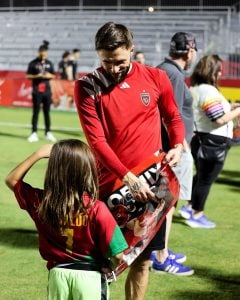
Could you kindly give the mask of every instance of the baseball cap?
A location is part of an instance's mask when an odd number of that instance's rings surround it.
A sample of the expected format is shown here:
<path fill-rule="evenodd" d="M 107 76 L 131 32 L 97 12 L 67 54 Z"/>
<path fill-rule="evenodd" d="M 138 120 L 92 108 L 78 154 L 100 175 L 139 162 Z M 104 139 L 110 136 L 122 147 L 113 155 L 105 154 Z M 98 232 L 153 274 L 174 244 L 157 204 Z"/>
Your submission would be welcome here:
<path fill-rule="evenodd" d="M 171 40 L 169 54 L 176 54 L 187 53 L 190 48 L 195 49 L 196 51 L 198 50 L 197 47 L 196 41 L 194 36 L 188 33 L 184 32 L 178 32 L 176 33 L 175 33 Z"/>

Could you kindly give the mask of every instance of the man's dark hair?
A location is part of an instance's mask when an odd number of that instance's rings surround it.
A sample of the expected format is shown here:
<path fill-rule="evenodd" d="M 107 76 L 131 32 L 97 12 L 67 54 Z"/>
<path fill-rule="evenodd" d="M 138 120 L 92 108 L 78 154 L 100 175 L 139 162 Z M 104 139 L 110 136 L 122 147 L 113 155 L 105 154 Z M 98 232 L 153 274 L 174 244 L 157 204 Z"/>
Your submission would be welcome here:
<path fill-rule="evenodd" d="M 144 52 L 142 51 L 136 51 L 134 55 L 134 59 L 136 59 L 138 55 L 139 54 L 143 54 L 144 56 Z"/>
<path fill-rule="evenodd" d="M 82 51 L 78 48 L 74 48 L 72 51 L 73 53 L 80 52 Z"/>
<path fill-rule="evenodd" d="M 124 47 L 128 50 L 133 44 L 133 36 L 131 32 L 129 31 L 127 27 L 121 24 L 117 24 L 113 22 L 109 22 L 105 24 L 97 31 L 95 38 L 95 49 L 98 50 L 104 49 L 102 50 L 112 51 L 120 47 Z"/>
<path fill-rule="evenodd" d="M 62 56 L 62 60 L 63 59 L 69 56 L 70 54 L 70 52 L 69 51 L 65 51 Z"/>

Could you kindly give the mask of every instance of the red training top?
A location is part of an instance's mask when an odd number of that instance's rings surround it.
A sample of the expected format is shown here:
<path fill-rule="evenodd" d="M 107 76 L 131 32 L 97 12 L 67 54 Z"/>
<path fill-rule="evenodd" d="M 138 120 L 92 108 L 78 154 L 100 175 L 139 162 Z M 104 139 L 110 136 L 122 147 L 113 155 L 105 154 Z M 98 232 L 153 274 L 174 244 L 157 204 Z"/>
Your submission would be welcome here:
<path fill-rule="evenodd" d="M 132 62 L 132 68 L 123 81 L 117 84 L 112 82 L 111 78 L 101 66 L 92 73 L 86 75 L 76 82 L 75 87 L 75 100 L 82 127 L 91 148 L 94 152 L 99 162 L 100 184 L 100 198 L 108 195 L 111 191 L 111 186 L 117 178 L 121 179 L 127 172 L 156 151 L 162 147 L 161 138 L 161 128 L 160 115 L 163 118 L 168 130 L 170 141 L 172 146 L 183 142 L 185 131 L 174 97 L 172 86 L 165 72 L 156 68 L 151 67 Z"/>

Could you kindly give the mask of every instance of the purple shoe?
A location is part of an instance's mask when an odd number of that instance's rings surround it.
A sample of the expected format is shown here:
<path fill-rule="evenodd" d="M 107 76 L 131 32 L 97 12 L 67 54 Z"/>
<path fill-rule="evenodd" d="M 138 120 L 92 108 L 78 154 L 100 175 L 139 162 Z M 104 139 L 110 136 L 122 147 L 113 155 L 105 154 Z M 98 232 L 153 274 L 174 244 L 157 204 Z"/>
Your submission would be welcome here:
<path fill-rule="evenodd" d="M 175 253 L 169 249 L 168 250 L 168 259 L 170 259 L 174 260 L 178 263 L 182 263 L 186 261 L 187 258 L 186 255 L 185 255 L 181 253 Z M 153 251 L 151 254 L 150 259 L 151 263 L 153 263 L 153 262 L 156 258 L 156 251 Z"/>
<path fill-rule="evenodd" d="M 192 213 L 192 209 L 188 207 L 185 205 L 184 204 L 178 212 L 184 219 L 189 219 L 191 217 Z"/>
<path fill-rule="evenodd" d="M 167 258 L 164 263 L 161 263 L 156 260 L 155 259 L 152 265 L 151 270 L 152 271 L 161 274 L 168 273 L 173 275 L 184 276 L 189 276 L 193 274 L 194 272 L 195 271 L 191 268 L 178 263 L 174 260 Z"/>

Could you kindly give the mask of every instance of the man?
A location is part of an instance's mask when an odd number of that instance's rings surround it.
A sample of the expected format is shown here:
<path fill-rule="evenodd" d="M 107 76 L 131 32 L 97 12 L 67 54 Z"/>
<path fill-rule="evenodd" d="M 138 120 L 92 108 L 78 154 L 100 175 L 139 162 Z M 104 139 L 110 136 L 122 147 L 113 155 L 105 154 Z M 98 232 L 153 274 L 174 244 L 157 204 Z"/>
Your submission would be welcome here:
<path fill-rule="evenodd" d="M 79 79 L 78 78 L 78 71 L 77 73 L 78 65 L 78 60 L 80 57 L 81 53 L 80 49 L 76 48 L 74 49 L 73 49 L 71 54 L 70 57 L 69 63 L 72 68 L 72 78 L 70 79 L 75 80 Z"/>
<path fill-rule="evenodd" d="M 100 60 L 101 66 L 92 73 L 88 74 L 75 83 L 75 100 L 81 123 L 88 142 L 96 157 L 99 165 L 100 199 L 104 200 L 111 192 L 115 181 L 118 177 L 126 184 L 136 200 L 146 202 L 155 197 L 147 184 L 133 174 L 129 170 L 137 165 L 156 151 L 161 148 L 161 127 L 160 119 L 163 118 L 170 136 L 171 148 L 165 157 L 171 166 L 175 165 L 179 161 L 183 147 L 182 143 L 184 138 L 184 126 L 176 105 L 171 84 L 165 73 L 157 69 L 136 63 L 131 61 L 131 56 L 134 50 L 132 33 L 123 25 L 110 22 L 102 26 L 98 31 L 95 38 L 95 47 Z M 163 225 L 144 253 L 139 256 L 130 267 L 125 286 L 126 300 L 143 300 L 147 288 L 149 269 L 149 258 L 152 250 L 164 248 L 165 242 L 164 237 L 165 229 Z"/>
<path fill-rule="evenodd" d="M 197 50 L 195 38 L 191 34 L 183 32 L 177 32 L 172 38 L 170 44 L 169 57 L 156 67 L 165 70 L 172 84 L 176 101 L 185 126 L 184 150 L 179 165 L 173 168 L 180 184 L 180 199 L 191 200 L 193 169 L 193 161 L 189 145 L 193 135 L 193 121 L 192 98 L 191 94 L 185 82 L 184 71 L 188 70 L 196 60 L 196 54 Z M 168 242 L 171 226 L 173 212 L 174 214 L 175 206 L 170 211 L 167 216 L 166 240 L 165 251 L 169 251 L 169 256 L 165 262 L 161 254 L 164 250 L 152 256 L 153 263 L 152 266 L 152 271 L 159 272 L 165 272 L 176 275 L 191 275 L 195 272 L 190 268 L 185 266 L 180 263 L 186 260 L 186 256 L 182 254 L 172 254 L 172 252 L 168 250 Z M 180 214 L 183 215 L 189 214 L 189 206 L 183 206 L 180 210 Z M 163 142 L 165 142 L 165 150 L 169 147 L 166 142 L 168 139 L 166 132 L 163 132 Z"/>
<path fill-rule="evenodd" d="M 65 51 L 62 56 L 62 58 L 58 65 L 58 73 L 61 80 L 65 80 L 61 83 L 62 90 L 63 92 L 61 96 L 59 97 L 60 101 L 58 108 L 71 108 L 73 104 L 74 79 L 73 76 L 73 65 L 71 53 L 69 51 Z"/>
<path fill-rule="evenodd" d="M 65 51 L 62 56 L 62 58 L 58 65 L 58 70 L 59 76 L 61 80 L 73 80 L 72 73 L 72 67 L 69 62 L 70 60 L 70 53 L 69 51 Z"/>
<path fill-rule="evenodd" d="M 141 51 L 136 51 L 136 53 L 134 55 L 134 60 L 141 64 L 145 64 L 145 57 L 143 52 Z"/>
<path fill-rule="evenodd" d="M 45 41 L 39 48 L 38 53 L 38 57 L 31 61 L 28 66 L 27 73 L 26 77 L 32 80 L 32 100 L 33 104 L 32 127 L 32 134 L 28 138 L 28 142 L 37 142 L 39 139 L 37 132 L 38 128 L 37 128 L 39 112 L 40 112 L 41 104 L 43 105 L 43 109 L 45 125 L 45 139 L 55 143 L 56 139 L 51 132 L 50 128 L 51 124 L 50 119 L 51 92 L 51 89 L 49 81 L 55 77 L 54 72 L 54 68 L 52 62 L 47 59 L 48 55 L 48 43 L 49 42 Z"/>

